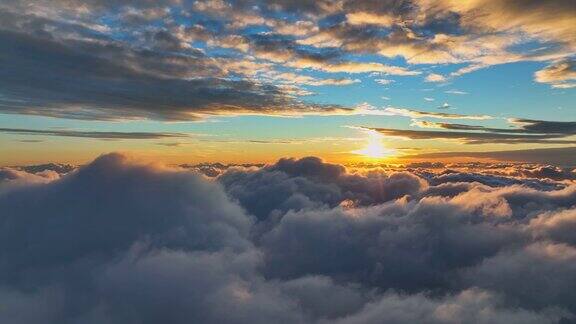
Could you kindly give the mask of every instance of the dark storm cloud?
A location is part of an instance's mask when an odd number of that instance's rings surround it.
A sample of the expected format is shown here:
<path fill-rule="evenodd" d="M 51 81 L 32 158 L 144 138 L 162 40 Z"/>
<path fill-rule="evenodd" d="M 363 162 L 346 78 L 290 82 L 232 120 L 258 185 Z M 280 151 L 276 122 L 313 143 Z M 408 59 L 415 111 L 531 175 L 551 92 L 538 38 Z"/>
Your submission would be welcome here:
<path fill-rule="evenodd" d="M 143 132 L 116 132 L 94 131 L 57 130 L 20 129 L 18 128 L 0 128 L 0 132 L 4 133 L 22 135 L 46 136 L 69 137 L 104 139 L 154 139 L 171 138 L 188 137 L 189 135 L 181 133 L 165 133 Z"/>
<path fill-rule="evenodd" d="M 265 167 L 231 168 L 214 181 L 185 170 L 140 164 L 118 154 L 110 154 L 64 176 L 35 175 L 12 169 L 3 170 L 0 190 L 0 298 L 3 306 L 0 321 L 12 323 L 145 323 L 149 322 L 202 323 L 414 323 L 553 323 L 574 317 L 576 250 L 574 236 L 576 187 L 566 184 L 559 190 L 532 189 L 516 184 L 483 185 L 477 182 L 454 182 L 428 171 L 401 172 L 377 170 L 354 173 L 338 165 L 325 163 L 316 158 L 286 159 Z"/>

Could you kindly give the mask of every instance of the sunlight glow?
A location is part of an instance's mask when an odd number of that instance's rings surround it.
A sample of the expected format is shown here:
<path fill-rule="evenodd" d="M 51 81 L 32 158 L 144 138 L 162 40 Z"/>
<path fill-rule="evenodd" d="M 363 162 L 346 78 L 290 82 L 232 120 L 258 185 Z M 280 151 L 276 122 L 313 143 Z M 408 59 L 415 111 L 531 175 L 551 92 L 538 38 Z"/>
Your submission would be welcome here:
<path fill-rule="evenodd" d="M 375 159 L 379 159 L 391 157 L 395 155 L 395 150 L 389 149 L 383 146 L 382 140 L 383 136 L 375 131 L 369 131 L 368 136 L 368 141 L 367 145 L 363 148 L 358 150 L 352 151 L 352 153 Z"/>

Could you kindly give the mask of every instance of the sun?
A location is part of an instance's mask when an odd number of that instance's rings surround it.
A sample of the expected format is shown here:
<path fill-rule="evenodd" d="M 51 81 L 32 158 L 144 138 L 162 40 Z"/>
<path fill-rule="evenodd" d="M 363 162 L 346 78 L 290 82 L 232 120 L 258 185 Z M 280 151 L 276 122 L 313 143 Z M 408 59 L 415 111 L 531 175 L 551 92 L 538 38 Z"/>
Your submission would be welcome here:
<path fill-rule="evenodd" d="M 386 148 L 382 143 L 382 135 L 375 131 L 369 131 L 368 137 L 368 141 L 367 145 L 363 148 L 358 150 L 352 151 L 352 153 L 364 156 L 369 158 L 376 159 L 381 159 L 390 157 L 394 155 L 395 151 L 391 149 Z"/>

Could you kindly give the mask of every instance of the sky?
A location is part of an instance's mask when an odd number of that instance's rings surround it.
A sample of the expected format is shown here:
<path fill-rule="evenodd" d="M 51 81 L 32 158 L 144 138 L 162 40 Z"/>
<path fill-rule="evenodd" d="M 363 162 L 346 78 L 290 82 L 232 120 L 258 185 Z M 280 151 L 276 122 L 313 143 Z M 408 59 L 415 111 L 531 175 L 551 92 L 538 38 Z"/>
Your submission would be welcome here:
<path fill-rule="evenodd" d="M 231 163 L 273 162 L 282 157 L 318 156 L 333 162 L 389 161 L 441 153 L 505 151 L 568 147 L 576 145 L 576 6 L 572 0 L 529 1 L 498 1 L 494 0 L 294 1 L 197 1 L 175 0 L 150 1 L 0 0 L 0 165 L 16 165 L 49 162 L 84 163 L 106 152 L 123 151 L 147 159 L 178 163 L 218 162 Z"/>
<path fill-rule="evenodd" d="M 576 0 L 567 0 L 63 0 L 0 0 L 0 323 L 21 324 L 271 324 L 414 324 L 576 324 Z"/>

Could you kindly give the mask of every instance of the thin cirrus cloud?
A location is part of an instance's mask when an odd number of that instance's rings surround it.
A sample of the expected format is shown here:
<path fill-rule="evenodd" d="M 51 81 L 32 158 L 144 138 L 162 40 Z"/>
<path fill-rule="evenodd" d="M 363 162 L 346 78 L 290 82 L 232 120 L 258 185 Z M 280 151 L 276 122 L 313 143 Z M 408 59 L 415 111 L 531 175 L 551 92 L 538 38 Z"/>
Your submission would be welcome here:
<path fill-rule="evenodd" d="M 408 130 L 384 128 L 367 128 L 388 136 L 399 137 L 411 139 L 425 140 L 432 139 L 457 140 L 466 144 L 493 144 L 498 143 L 515 144 L 528 143 L 551 144 L 575 144 L 576 140 L 557 140 L 560 138 L 566 137 L 566 135 L 550 134 L 513 134 L 491 133 L 461 132 L 435 131 Z"/>
<path fill-rule="evenodd" d="M 370 128 L 385 135 L 424 140 L 427 139 L 434 139 L 457 140 L 467 144 L 488 144 L 499 143 L 516 144 L 527 143 L 550 144 L 575 144 L 576 140 L 570 139 L 570 137 L 576 134 L 576 122 L 567 122 L 547 121 L 524 119 L 511 119 L 508 121 L 516 126 L 516 128 L 494 128 L 477 125 L 458 124 L 443 122 L 434 122 L 419 120 L 413 120 L 411 125 L 423 128 L 441 129 L 450 131 L 408 130 L 384 128 Z M 404 114 L 404 116 L 415 118 L 416 115 Z"/>
<path fill-rule="evenodd" d="M 535 74 L 535 80 L 559 88 L 573 87 L 573 49 L 576 42 L 571 26 L 575 23 L 574 5 L 568 0 L 538 1 L 507 1 L 487 0 L 468 2 L 445 0 L 426 1 L 414 0 L 388 6 L 374 1 L 241 1 L 208 0 L 191 3 L 185 2 L 54 1 L 34 0 L 25 2 L 7 1 L 0 4 L 0 36 L 2 55 L 0 74 L 0 111 L 6 113 L 100 120 L 143 119 L 170 120 L 196 120 L 216 115 L 290 115 L 350 113 L 352 109 L 332 104 L 317 103 L 301 98 L 311 94 L 307 86 L 348 86 L 357 82 L 357 78 L 316 76 L 292 87 L 283 86 L 282 73 L 302 74 L 305 78 L 310 73 L 328 74 L 341 73 L 348 75 L 374 72 L 408 78 L 423 74 L 415 66 L 419 64 L 459 64 L 459 70 L 446 76 L 428 70 L 427 81 L 438 82 L 496 64 L 527 61 L 546 62 L 549 66 Z M 542 45 L 537 51 L 522 50 L 525 43 Z M 407 64 L 397 65 L 384 63 L 401 56 Z"/>
<path fill-rule="evenodd" d="M 446 122 L 435 122 L 424 119 L 457 120 L 474 120 L 479 121 L 495 119 L 492 115 L 468 115 L 449 113 L 430 112 L 401 108 L 388 107 L 379 113 L 386 115 L 408 117 L 413 120 L 410 126 L 428 129 L 439 129 L 443 131 L 419 130 L 409 130 L 392 128 L 360 127 L 373 130 L 388 136 L 398 137 L 421 140 L 432 139 L 455 140 L 467 144 L 494 144 L 498 143 L 515 144 L 529 143 L 546 144 L 572 144 L 576 143 L 571 137 L 576 134 L 576 122 L 549 121 L 517 118 L 511 118 L 507 120 L 511 128 L 501 128 Z"/>
<path fill-rule="evenodd" d="M 389 115 L 409 117 L 417 119 L 420 118 L 428 118 L 445 119 L 484 120 L 493 119 L 494 117 L 487 115 L 467 115 L 451 113 L 432 112 L 428 112 L 409 109 L 389 107 L 384 109 L 384 112 Z"/>
<path fill-rule="evenodd" d="M 452 90 L 448 90 L 444 92 L 448 94 L 461 95 L 465 95 L 469 93 L 461 90 L 454 89 L 450 89 Z"/>
<path fill-rule="evenodd" d="M 17 135 L 40 136 L 71 137 L 82 138 L 105 139 L 141 139 L 145 140 L 149 139 L 182 138 L 189 137 L 191 134 L 177 133 L 142 132 L 123 132 L 101 131 L 88 131 L 66 130 L 48 130 L 32 129 L 10 128 L 0 128 L 0 132 Z"/>
<path fill-rule="evenodd" d="M 514 133 L 553 134 L 572 135 L 576 134 L 576 122 L 568 122 L 548 121 L 512 118 L 507 121 L 517 127 L 513 128 L 493 128 L 482 126 L 447 123 L 439 123 L 424 121 L 420 121 L 415 125 L 425 128 L 437 128 L 455 130 L 471 130 L 495 133 Z"/>

